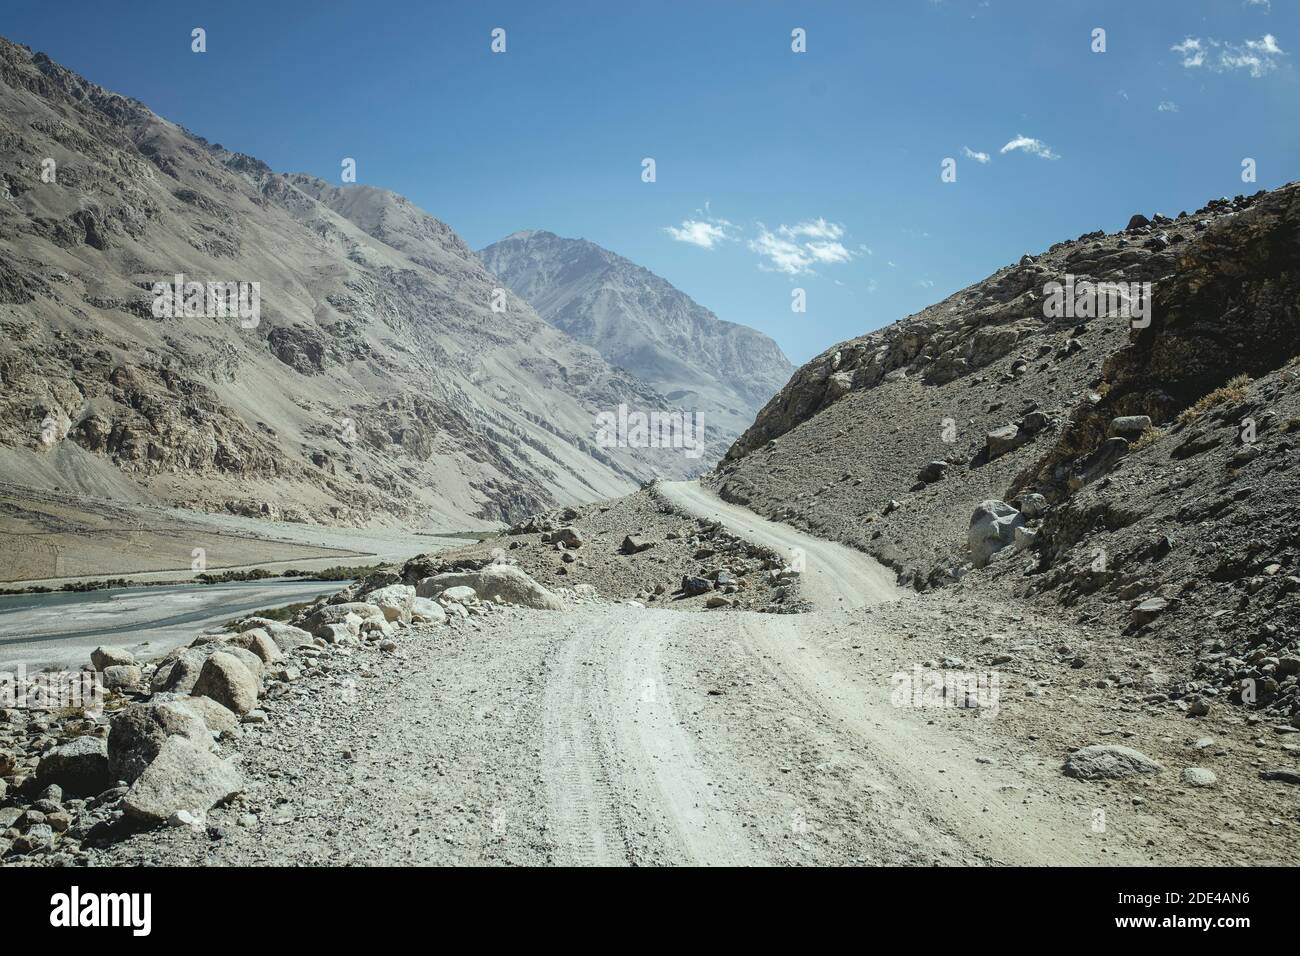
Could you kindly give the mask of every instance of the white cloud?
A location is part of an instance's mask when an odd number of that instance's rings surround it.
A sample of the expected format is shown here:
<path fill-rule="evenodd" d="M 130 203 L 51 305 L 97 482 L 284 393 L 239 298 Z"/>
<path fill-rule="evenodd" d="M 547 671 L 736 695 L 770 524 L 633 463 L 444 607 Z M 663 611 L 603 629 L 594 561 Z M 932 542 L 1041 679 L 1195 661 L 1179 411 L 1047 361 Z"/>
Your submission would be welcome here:
<path fill-rule="evenodd" d="M 847 234 L 844 226 L 819 217 L 789 225 L 781 224 L 774 231 L 759 223 L 759 235 L 747 243 L 750 250 L 756 253 L 764 260 L 760 264 L 761 269 L 793 275 L 812 274 L 814 265 L 848 263 L 857 255 L 840 241 Z"/>
<path fill-rule="evenodd" d="M 712 217 L 710 203 L 706 201 L 703 209 L 697 209 L 696 213 L 700 218 L 683 220 L 680 226 L 668 226 L 663 228 L 674 240 L 691 244 L 707 249 L 712 249 L 717 245 L 731 238 L 735 228 L 732 223 L 724 219 Z"/>
<path fill-rule="evenodd" d="M 1266 34 L 1258 40 L 1248 39 L 1240 43 L 1189 37 L 1169 48 L 1182 56 L 1182 65 L 1189 69 L 1204 67 L 1214 72 L 1228 72 L 1246 69 L 1252 77 L 1257 78 L 1278 67 L 1277 58 L 1287 55 L 1272 34 Z"/>
<path fill-rule="evenodd" d="M 760 225 L 759 237 L 748 241 L 749 248 L 768 261 L 764 264 L 760 264 L 760 268 L 795 275 L 810 271 L 813 260 L 798 243 L 787 240 L 768 230 Z"/>
<path fill-rule="evenodd" d="M 816 220 L 808 220 L 792 226 L 780 225 L 779 230 L 782 235 L 792 239 L 799 238 L 838 240 L 844 235 L 844 226 L 829 222 L 819 216 Z"/>
<path fill-rule="evenodd" d="M 990 162 L 990 157 L 988 153 L 975 151 L 967 146 L 963 146 L 962 150 L 967 159 L 971 159 L 979 163 L 984 164 Z"/>
<path fill-rule="evenodd" d="M 1171 51 L 1179 53 L 1183 56 L 1183 66 L 1189 68 L 1199 67 L 1205 62 L 1205 52 L 1199 39 L 1188 37 L 1182 42 L 1171 47 Z"/>
<path fill-rule="evenodd" d="M 1045 159 L 1056 159 L 1060 156 L 1055 153 L 1043 142 L 1035 138 L 1027 137 L 1022 134 L 1017 134 L 1017 136 L 1001 148 L 1000 153 L 1004 154 L 1014 151 L 1024 151 Z"/>
<path fill-rule="evenodd" d="M 1171 101 L 1166 100 L 1159 103 L 1156 109 L 1161 112 L 1179 112 L 1179 108 L 1177 104 Z"/>
<path fill-rule="evenodd" d="M 852 260 L 852 253 L 839 242 L 829 241 L 807 242 L 804 247 L 815 261 L 827 263 L 846 262 Z"/>
<path fill-rule="evenodd" d="M 680 227 L 668 226 L 663 228 L 671 237 L 677 241 L 689 243 L 703 248 L 710 249 L 727 238 L 726 228 L 711 222 L 687 219 L 683 221 Z"/>

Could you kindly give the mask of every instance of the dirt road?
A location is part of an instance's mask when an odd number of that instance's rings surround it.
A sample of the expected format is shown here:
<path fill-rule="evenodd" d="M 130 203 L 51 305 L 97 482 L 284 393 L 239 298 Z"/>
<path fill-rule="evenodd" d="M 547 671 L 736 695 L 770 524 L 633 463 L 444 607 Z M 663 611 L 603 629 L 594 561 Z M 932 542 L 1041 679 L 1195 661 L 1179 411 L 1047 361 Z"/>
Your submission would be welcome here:
<path fill-rule="evenodd" d="M 1099 799 L 1121 820 L 1122 795 L 1087 796 L 1058 767 L 1007 739 L 987 713 L 894 706 L 891 676 L 910 667 L 906 635 L 887 623 L 911 607 L 869 558 L 767 522 L 711 498 L 693 484 L 665 488 L 675 502 L 774 547 L 804 549 L 806 592 L 829 609 L 809 614 L 696 613 L 606 603 L 557 613 L 510 609 L 451 628 L 404 631 L 397 655 L 382 655 L 370 645 L 347 653 L 325 686 L 299 687 L 291 697 L 265 703 L 271 720 L 237 747 L 252 786 L 242 804 L 212 814 L 224 826 L 219 842 L 180 829 L 141 835 L 107 852 L 96 863 L 480 863 L 614 865 L 1089 863 L 1150 862 L 1153 853 L 1119 824 L 1101 833 L 1092 824 Z"/>

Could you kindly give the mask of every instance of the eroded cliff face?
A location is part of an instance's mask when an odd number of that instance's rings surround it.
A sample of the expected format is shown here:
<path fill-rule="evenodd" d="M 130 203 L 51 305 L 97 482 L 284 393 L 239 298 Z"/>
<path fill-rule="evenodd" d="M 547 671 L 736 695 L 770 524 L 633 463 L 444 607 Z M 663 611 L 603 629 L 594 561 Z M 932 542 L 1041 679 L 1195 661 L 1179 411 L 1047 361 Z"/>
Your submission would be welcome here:
<path fill-rule="evenodd" d="M 650 407 L 660 399 L 647 385 L 540 319 L 527 302 L 509 295 L 504 313 L 491 308 L 499 284 L 451 229 L 396 194 L 364 186 L 338 188 L 306 176 L 280 175 L 252 157 L 225 150 L 154 115 L 143 104 L 102 89 L 26 48 L 0 40 L 0 408 L 0 478 L 17 484 L 121 495 L 123 475 L 143 499 L 201 509 L 323 521 L 506 520 L 559 503 L 618 494 L 651 477 L 688 475 L 699 466 L 673 450 L 604 448 L 595 443 L 595 417 L 623 402 Z M 258 316 L 159 315 L 157 283 L 169 284 L 182 282 L 229 283 L 258 291 Z"/>

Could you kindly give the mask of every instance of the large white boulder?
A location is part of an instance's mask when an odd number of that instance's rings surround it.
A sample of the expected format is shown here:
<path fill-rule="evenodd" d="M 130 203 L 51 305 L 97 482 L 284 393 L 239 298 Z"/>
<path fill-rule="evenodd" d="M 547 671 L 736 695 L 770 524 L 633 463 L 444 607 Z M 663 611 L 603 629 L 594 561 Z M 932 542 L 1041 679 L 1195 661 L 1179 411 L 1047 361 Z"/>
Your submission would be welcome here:
<path fill-rule="evenodd" d="M 240 657 L 226 651 L 219 651 L 207 659 L 202 668 L 191 695 L 209 697 L 236 714 L 244 715 L 256 707 L 260 691 L 260 675 L 254 673 Z"/>
<path fill-rule="evenodd" d="M 542 609 L 559 610 L 564 606 L 560 598 L 534 580 L 519 568 L 510 565 L 492 564 L 478 571 L 448 572 L 423 579 L 417 586 L 417 596 L 437 599 L 448 588 L 463 586 L 472 588 L 480 600 Z"/>
<path fill-rule="evenodd" d="M 968 532 L 968 543 L 973 563 L 978 567 L 985 566 L 996 552 L 1014 542 L 1016 529 L 1025 525 L 1026 519 L 1020 512 L 1003 501 L 987 498 L 977 506 L 972 516 Z"/>
<path fill-rule="evenodd" d="M 157 824 L 167 821 L 173 814 L 184 811 L 197 815 L 241 792 L 244 787 L 243 779 L 235 768 L 212 753 L 182 737 L 173 736 L 166 739 L 155 757 L 134 783 L 122 801 L 122 807 L 129 816 L 147 823 Z"/>
<path fill-rule="evenodd" d="M 393 584 L 373 591 L 365 596 L 365 602 L 379 608 L 388 622 L 398 621 L 410 624 L 412 607 L 412 603 L 416 595 L 414 587 L 402 584 Z"/>

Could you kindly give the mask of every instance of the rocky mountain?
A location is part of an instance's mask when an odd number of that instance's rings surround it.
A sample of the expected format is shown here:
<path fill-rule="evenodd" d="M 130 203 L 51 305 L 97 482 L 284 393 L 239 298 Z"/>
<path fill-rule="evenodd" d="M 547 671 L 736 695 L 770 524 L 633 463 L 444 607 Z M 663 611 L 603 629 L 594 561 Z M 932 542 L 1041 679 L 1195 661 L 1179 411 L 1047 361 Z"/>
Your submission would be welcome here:
<path fill-rule="evenodd" d="M 606 360 L 629 371 L 665 395 L 667 400 L 701 412 L 711 435 L 726 445 L 748 426 L 761 406 L 788 381 L 793 368 L 774 341 L 752 328 L 721 320 L 656 274 L 588 240 L 563 238 L 547 231 L 529 230 L 515 233 L 479 252 L 480 259 L 515 293 L 530 303 L 546 321 L 599 351 Z"/>
<path fill-rule="evenodd" d="M 1300 505 L 1300 184 L 1218 201 L 1177 217 L 1135 215 L 1119 233 L 1093 232 L 1031 256 L 901 322 L 831 348 L 798 371 L 730 451 L 710 480 L 724 497 L 869 552 L 895 569 L 901 582 L 919 590 L 949 588 L 1066 610 L 1100 639 L 1125 642 L 1154 636 L 1173 649 L 1174 673 L 1099 675 L 1108 688 L 1152 691 L 1196 712 L 1221 695 L 1277 710 L 1300 726 Z M 1127 314 L 1095 306 L 1103 289 Z M 1086 664 L 1077 647 L 1062 647 L 1061 653 Z"/>
<path fill-rule="evenodd" d="M 604 447 L 596 441 L 596 417 L 618 407 L 663 404 L 649 386 L 546 321 L 516 295 L 493 303 L 497 281 L 451 229 L 397 194 L 366 186 L 334 187 L 310 176 L 278 174 L 258 160 L 212 143 L 154 114 L 144 104 L 101 88 L 24 47 L 0 39 L 0 479 L 19 485 L 307 521 L 429 521 L 462 526 L 468 519 L 509 520 L 551 505 L 618 494 L 653 476 L 689 475 L 701 464 L 676 450 Z"/>

